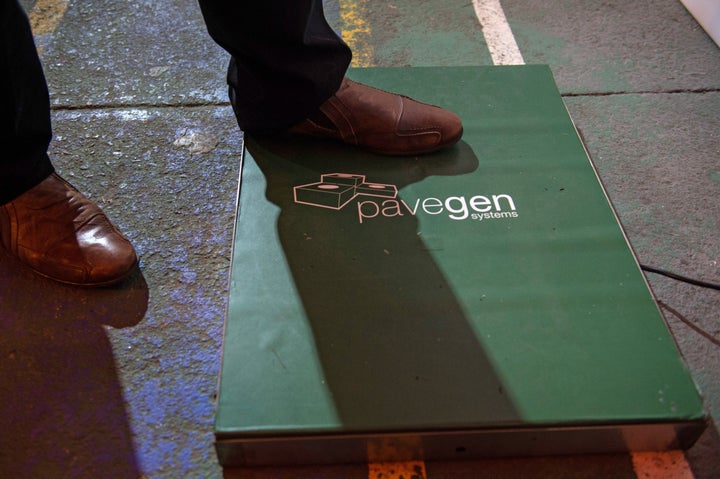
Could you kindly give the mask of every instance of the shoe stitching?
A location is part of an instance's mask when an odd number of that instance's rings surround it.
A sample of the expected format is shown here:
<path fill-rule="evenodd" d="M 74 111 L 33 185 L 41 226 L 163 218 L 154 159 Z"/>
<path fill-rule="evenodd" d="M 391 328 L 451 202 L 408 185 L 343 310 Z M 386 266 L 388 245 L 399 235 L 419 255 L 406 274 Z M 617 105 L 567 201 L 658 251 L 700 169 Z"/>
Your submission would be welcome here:
<path fill-rule="evenodd" d="M 350 110 L 338 97 L 331 97 L 321 108 L 323 112 L 337 127 L 341 138 L 344 142 L 357 145 L 359 142 L 358 136 L 351 119 L 352 115 Z M 338 124 L 342 121 L 342 125 Z"/>
<path fill-rule="evenodd" d="M 420 101 L 405 95 L 395 93 L 382 89 L 373 86 L 361 84 L 354 82 L 369 89 L 385 93 L 400 98 L 401 107 L 401 111 L 397 119 L 395 126 L 395 134 L 399 136 L 412 136 L 418 134 L 429 134 L 438 135 L 441 139 L 437 142 L 442 142 L 443 137 L 441 124 L 435 124 L 421 128 L 400 129 L 399 126 L 403 115 L 405 111 L 405 100 L 411 101 L 418 104 L 429 107 L 440 108 L 438 106 Z"/>

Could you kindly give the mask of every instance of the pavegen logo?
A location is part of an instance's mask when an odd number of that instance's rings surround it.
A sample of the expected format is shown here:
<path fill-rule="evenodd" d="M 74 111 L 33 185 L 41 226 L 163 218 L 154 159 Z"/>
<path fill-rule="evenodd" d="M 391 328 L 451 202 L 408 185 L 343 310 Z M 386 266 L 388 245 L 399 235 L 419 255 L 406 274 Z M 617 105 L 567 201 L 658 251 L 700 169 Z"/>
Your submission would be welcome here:
<path fill-rule="evenodd" d="M 341 210 L 357 198 L 356 204 L 358 220 L 361 224 L 369 220 L 380 217 L 388 218 L 409 215 L 415 216 L 419 213 L 430 215 L 446 215 L 449 219 L 457 221 L 468 220 L 481 221 L 495 219 L 507 219 L 520 217 L 514 199 L 508 194 L 448 196 L 444 198 L 430 197 L 406 201 L 398 198 L 398 190 L 397 185 L 367 182 L 365 175 L 342 173 L 322 174 L 319 182 L 294 187 L 294 199 L 295 203 L 336 210 Z"/>

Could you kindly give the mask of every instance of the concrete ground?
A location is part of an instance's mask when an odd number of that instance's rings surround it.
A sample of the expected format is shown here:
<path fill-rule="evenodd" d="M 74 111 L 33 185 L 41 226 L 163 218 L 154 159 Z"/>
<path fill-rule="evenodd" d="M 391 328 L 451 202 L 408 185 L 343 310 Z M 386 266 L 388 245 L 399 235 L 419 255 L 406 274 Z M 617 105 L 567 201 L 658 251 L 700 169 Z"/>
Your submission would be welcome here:
<path fill-rule="evenodd" d="M 120 287 L 100 290 L 69 288 L 38 277 L 0 250 L 0 477 L 15 478 L 393 478 L 549 478 L 720 477 L 720 293 L 649 274 L 648 278 L 693 375 L 705 397 L 711 423 L 699 443 L 684 453 L 527 458 L 369 467 L 365 465 L 222 471 L 214 456 L 212 431 L 239 163 L 243 142 L 227 102 L 224 75 L 227 56 L 208 36 L 194 0 L 97 0 L 22 0 L 31 17 L 50 88 L 55 134 L 51 154 L 60 173 L 98 202 L 133 241 L 141 258 L 141 270 Z M 711 281 L 720 282 L 720 51 L 678 0 L 567 1 L 502 0 L 505 17 L 525 63 L 549 63 L 572 117 L 581 131 L 640 262 Z M 485 0 L 326 0 L 327 17 L 354 48 L 359 66 L 490 65 L 495 61 L 474 8 Z"/>

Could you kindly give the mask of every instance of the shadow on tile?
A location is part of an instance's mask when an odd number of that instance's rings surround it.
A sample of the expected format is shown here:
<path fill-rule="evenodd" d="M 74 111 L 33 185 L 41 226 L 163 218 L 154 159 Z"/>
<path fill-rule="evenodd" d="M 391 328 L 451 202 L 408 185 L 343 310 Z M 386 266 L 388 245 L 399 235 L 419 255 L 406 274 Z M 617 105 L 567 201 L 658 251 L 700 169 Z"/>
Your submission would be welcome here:
<path fill-rule="evenodd" d="M 695 479 L 716 479 L 720 473 L 720 434 L 712 421 L 708 427 L 695 445 L 686 452 L 686 458 L 692 470 Z"/>
<path fill-rule="evenodd" d="M 65 286 L 37 276 L 0 248 L 0 432 L 0 477 L 27 478 L 49 477 L 58 478 L 138 478 L 140 473 L 112 348 L 104 327 L 124 328 L 136 325 L 144 318 L 148 302 L 148 287 L 139 269 L 124 283 L 112 288 L 87 289 Z"/>

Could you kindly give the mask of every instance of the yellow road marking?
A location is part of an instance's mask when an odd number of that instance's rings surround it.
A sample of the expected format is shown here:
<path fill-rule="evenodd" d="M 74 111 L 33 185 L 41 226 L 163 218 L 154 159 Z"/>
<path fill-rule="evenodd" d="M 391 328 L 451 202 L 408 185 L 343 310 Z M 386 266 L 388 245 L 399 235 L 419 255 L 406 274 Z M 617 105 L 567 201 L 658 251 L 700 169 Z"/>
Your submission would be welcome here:
<path fill-rule="evenodd" d="M 35 36 L 53 35 L 62 19 L 68 7 L 68 0 L 38 0 L 28 15 L 32 31 Z M 38 46 L 38 53 L 42 55 L 42 45 Z"/>
<path fill-rule="evenodd" d="M 353 56 L 352 67 L 368 67 L 373 66 L 374 56 L 374 50 L 370 40 L 372 34 L 370 26 L 365 19 L 367 17 L 366 12 L 366 4 L 367 0 L 339 0 L 340 10 L 340 15 L 342 26 L 342 37 L 353 52 Z"/>
<path fill-rule="evenodd" d="M 410 462 L 386 463 L 371 463 L 368 465 L 369 471 L 368 479 L 427 479 L 424 461 L 412 461 Z"/>
<path fill-rule="evenodd" d="M 660 452 L 632 453 L 633 468 L 638 479 L 694 479 L 693 474 L 683 452 L 679 450 Z"/>
<path fill-rule="evenodd" d="M 68 5 L 67 0 L 38 0 L 35 5 L 29 13 L 30 24 L 34 35 L 48 35 L 54 32 L 62 19 L 67 9 Z"/>
<path fill-rule="evenodd" d="M 405 460 L 409 458 L 417 457 L 422 454 L 422 442 L 418 436 L 409 435 L 404 437 L 388 438 L 382 438 L 369 441 L 367 446 L 368 458 L 368 479 L 426 479 L 426 472 L 425 463 L 420 460 Z"/>

